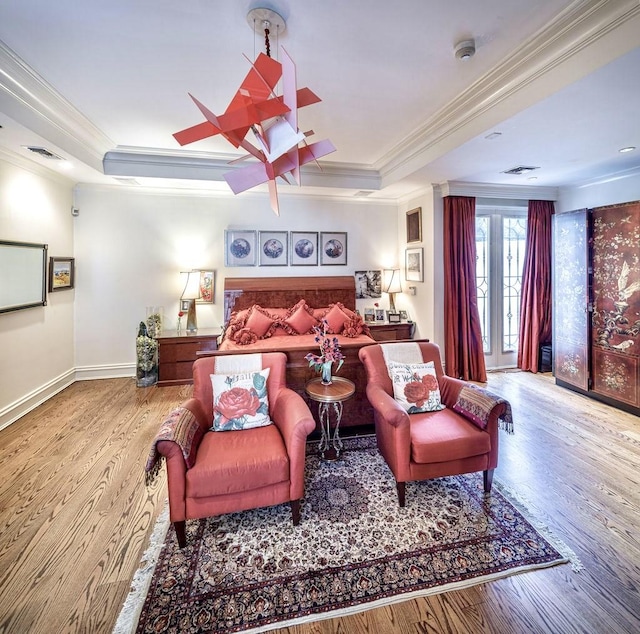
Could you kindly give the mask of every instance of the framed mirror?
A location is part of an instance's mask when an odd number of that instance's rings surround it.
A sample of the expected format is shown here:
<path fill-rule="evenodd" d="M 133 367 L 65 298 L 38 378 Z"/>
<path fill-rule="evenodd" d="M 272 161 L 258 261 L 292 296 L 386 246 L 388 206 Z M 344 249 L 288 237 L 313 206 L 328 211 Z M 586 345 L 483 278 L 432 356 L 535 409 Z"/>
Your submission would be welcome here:
<path fill-rule="evenodd" d="M 2 274 L 0 278 L 0 313 L 46 305 L 46 277 L 47 245 L 21 242 L 0 241 L 0 270 Z"/>

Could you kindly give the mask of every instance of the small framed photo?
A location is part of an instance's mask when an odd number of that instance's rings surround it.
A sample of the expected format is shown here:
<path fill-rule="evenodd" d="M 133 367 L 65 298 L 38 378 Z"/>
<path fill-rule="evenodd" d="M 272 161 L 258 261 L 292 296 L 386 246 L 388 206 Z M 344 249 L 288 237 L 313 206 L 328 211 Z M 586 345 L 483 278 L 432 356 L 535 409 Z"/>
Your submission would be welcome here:
<path fill-rule="evenodd" d="M 401 323 L 402 319 L 401 321 L 400 313 L 390 312 L 392 311 L 387 311 L 387 320 L 389 324 Z"/>
<path fill-rule="evenodd" d="M 375 321 L 378 322 L 384 322 L 385 320 L 385 310 L 383 309 L 375 309 Z"/>
<path fill-rule="evenodd" d="M 185 300 L 181 299 L 180 302 L 180 310 L 183 312 L 188 312 L 191 300 Z"/>
<path fill-rule="evenodd" d="M 259 231 L 259 266 L 287 266 L 288 262 L 288 231 Z"/>
<path fill-rule="evenodd" d="M 321 250 L 321 265 L 347 265 L 347 232 L 321 232 Z"/>
<path fill-rule="evenodd" d="M 50 257 L 49 262 L 49 292 L 54 292 L 62 290 L 69 290 L 74 288 L 75 268 L 75 258 L 65 257 Z"/>
<path fill-rule="evenodd" d="M 210 270 L 200 270 L 200 298 L 196 300 L 197 304 L 214 304 L 214 271 Z"/>
<path fill-rule="evenodd" d="M 375 316 L 374 309 L 372 308 L 365 308 L 364 311 L 364 321 L 367 323 L 373 323 L 375 320 Z"/>
<path fill-rule="evenodd" d="M 407 248 L 405 251 L 405 279 L 408 281 L 412 281 L 423 282 L 424 273 L 423 272 L 423 247 L 417 248 Z"/>
<path fill-rule="evenodd" d="M 257 262 L 257 238 L 255 230 L 225 230 L 225 265 L 230 267 L 235 266 L 255 266 Z"/>
<path fill-rule="evenodd" d="M 406 213 L 406 243 L 422 242 L 421 210 L 421 206 Z"/>
<path fill-rule="evenodd" d="M 290 239 L 290 259 L 291 265 L 295 265 L 318 266 L 318 232 L 301 232 L 291 231 L 289 235 Z"/>
<path fill-rule="evenodd" d="M 408 321 L 409 318 L 408 313 L 406 310 L 400 310 L 399 313 L 401 321 Z"/>

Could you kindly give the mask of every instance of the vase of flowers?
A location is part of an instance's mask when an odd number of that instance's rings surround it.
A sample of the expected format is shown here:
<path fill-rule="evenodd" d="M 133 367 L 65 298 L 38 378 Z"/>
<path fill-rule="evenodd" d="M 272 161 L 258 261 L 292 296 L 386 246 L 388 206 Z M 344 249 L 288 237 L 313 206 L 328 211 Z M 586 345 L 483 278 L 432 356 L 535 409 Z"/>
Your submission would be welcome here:
<path fill-rule="evenodd" d="M 328 333 L 329 325 L 327 320 L 323 319 L 321 325 L 313 328 L 315 335 L 315 341 L 319 346 L 320 354 L 309 353 L 304 357 L 309 363 L 309 367 L 313 367 L 317 371 L 321 372 L 322 385 L 330 385 L 332 382 L 332 374 L 333 364 L 337 363 L 336 373 L 340 369 L 344 360 L 337 337 L 333 336 Z"/>

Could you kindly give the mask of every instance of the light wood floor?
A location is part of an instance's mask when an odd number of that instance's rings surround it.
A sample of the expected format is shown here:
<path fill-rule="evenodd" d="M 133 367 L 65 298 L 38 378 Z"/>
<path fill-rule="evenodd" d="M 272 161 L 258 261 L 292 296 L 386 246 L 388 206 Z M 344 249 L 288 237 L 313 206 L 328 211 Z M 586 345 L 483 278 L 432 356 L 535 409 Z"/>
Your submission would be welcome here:
<path fill-rule="evenodd" d="M 143 470 L 147 452 L 162 416 L 189 395 L 191 387 L 137 388 L 131 379 L 78 382 L 0 433 L 0 634 L 79 632 L 94 634 L 111 632 L 166 494 L 164 475 L 152 489 L 144 487 Z M 469 589 L 406 602 L 347 617 L 278 630 L 290 634 L 478 632 L 628 633 L 640 631 L 640 419 L 555 386 L 551 376 L 514 372 L 490 373 L 489 387 L 511 400 L 516 424 L 515 436 L 501 435 L 500 463 L 496 477 L 528 500 L 535 514 L 577 553 L 585 569 L 575 573 L 569 565 L 517 575 Z"/>

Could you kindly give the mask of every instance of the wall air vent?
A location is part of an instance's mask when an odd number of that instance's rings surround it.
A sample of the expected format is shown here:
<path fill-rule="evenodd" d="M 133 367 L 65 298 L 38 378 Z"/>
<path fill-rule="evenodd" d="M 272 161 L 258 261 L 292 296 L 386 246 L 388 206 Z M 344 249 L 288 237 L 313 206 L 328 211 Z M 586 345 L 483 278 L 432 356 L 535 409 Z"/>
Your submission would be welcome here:
<path fill-rule="evenodd" d="M 373 193 L 372 191 L 360 190 L 354 194 L 354 197 L 366 197 L 372 194 Z"/>
<path fill-rule="evenodd" d="M 520 175 L 528 173 L 540 168 L 535 166 L 518 166 L 502 172 L 506 174 L 516 175 Z"/>
<path fill-rule="evenodd" d="M 113 177 L 114 179 L 122 184 L 134 186 L 137 186 L 141 184 L 135 179 L 136 178 L 131 177 Z"/>
<path fill-rule="evenodd" d="M 35 146 L 26 146 L 26 150 L 27 149 L 32 152 L 39 155 L 44 158 L 52 160 L 66 160 L 61 157 L 43 147 Z"/>

